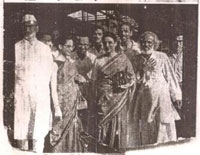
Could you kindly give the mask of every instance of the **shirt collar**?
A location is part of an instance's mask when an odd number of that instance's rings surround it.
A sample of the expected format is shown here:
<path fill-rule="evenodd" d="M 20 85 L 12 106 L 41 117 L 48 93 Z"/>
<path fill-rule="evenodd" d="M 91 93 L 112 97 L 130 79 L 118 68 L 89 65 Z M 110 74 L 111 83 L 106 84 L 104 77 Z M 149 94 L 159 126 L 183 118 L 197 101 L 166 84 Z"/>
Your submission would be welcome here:
<path fill-rule="evenodd" d="M 28 40 L 25 36 L 24 38 L 24 42 L 25 41 L 32 45 L 35 43 L 36 43 L 37 39 L 36 37 L 31 39 L 32 40 Z"/>

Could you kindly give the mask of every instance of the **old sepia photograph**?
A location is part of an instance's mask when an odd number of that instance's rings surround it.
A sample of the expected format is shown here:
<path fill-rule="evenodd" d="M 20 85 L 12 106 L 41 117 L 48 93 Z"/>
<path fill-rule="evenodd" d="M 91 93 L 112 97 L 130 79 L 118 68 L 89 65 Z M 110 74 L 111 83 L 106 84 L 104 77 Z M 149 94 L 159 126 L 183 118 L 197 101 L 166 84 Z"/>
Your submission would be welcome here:
<path fill-rule="evenodd" d="M 3 3 L 3 74 L 3 96 L 1 128 L 4 128 L 0 137 L 14 154 L 43 153 L 116 153 L 123 154 L 128 151 L 135 151 L 160 147 L 179 145 L 190 142 L 197 137 L 197 84 L 198 28 L 198 7 L 197 0 L 185 1 L 186 2 L 196 2 L 191 4 L 171 3 L 166 4 L 130 3 L 38 3 Z"/>

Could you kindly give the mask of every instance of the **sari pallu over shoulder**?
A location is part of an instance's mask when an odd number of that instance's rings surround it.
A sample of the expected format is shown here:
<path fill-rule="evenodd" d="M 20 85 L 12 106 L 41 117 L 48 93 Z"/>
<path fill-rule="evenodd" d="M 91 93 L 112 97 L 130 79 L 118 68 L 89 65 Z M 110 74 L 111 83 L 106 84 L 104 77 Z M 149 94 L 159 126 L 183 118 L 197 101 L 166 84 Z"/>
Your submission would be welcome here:
<path fill-rule="evenodd" d="M 81 94 L 79 89 L 77 85 L 74 80 L 74 79 L 77 74 L 74 64 L 66 60 L 66 62 L 59 68 L 58 75 L 58 94 L 59 104 L 62 112 L 63 118 L 61 121 L 54 120 L 53 128 L 50 134 L 50 143 L 52 148 L 51 152 L 73 152 L 82 151 L 82 148 L 79 140 L 79 136 L 82 129 L 82 125 L 79 118 L 78 119 L 77 110 L 77 106 Z"/>
<path fill-rule="evenodd" d="M 127 71 L 129 75 L 135 76 L 130 62 L 126 56 L 122 53 L 119 53 L 114 57 L 103 65 L 100 70 L 101 77 L 102 78 L 98 80 L 98 85 L 97 94 L 100 93 L 99 99 L 98 101 L 98 105 L 101 109 L 100 117 L 101 117 L 98 122 L 99 136 L 99 141 L 111 147 L 113 147 L 117 149 L 125 148 L 126 147 L 127 135 L 127 131 L 128 112 L 128 108 L 130 100 L 132 99 L 134 88 L 131 87 L 118 92 L 113 90 L 112 82 L 110 82 L 114 75 L 115 75 L 120 72 Z M 118 136 L 118 144 L 116 144 L 116 136 Z M 108 80 L 108 82 L 104 81 Z"/>
<path fill-rule="evenodd" d="M 116 55 L 107 62 L 102 66 L 101 71 L 107 75 L 111 76 L 110 77 L 117 73 L 118 72 L 125 69 L 128 66 L 126 65 L 125 65 L 127 60 L 128 60 L 126 56 L 124 55 L 126 54 L 120 53 L 119 53 Z"/>

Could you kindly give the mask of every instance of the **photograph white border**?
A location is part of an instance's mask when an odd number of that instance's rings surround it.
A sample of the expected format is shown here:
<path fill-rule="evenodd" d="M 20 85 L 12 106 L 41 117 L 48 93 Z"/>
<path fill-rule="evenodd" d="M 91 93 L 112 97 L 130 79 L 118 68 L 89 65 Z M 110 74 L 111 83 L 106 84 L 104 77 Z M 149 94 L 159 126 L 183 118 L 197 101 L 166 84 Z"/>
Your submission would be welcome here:
<path fill-rule="evenodd" d="M 180 143 L 181 144 L 178 143 L 174 145 L 162 146 L 159 147 L 140 150 L 127 151 L 126 153 L 127 155 L 131 154 L 144 155 L 150 154 L 155 155 L 166 155 L 164 154 L 171 155 L 175 154 L 178 155 L 182 155 L 195 154 L 193 155 L 200 153 L 200 109 L 199 105 L 200 99 L 199 95 L 200 93 L 200 85 L 199 78 L 197 78 L 197 94 L 196 107 L 197 111 L 196 120 L 196 138 L 191 138 L 190 142 Z M 4 52 L 3 45 L 3 30 L 4 32 L 3 26 L 3 1 L 1 1 L 0 4 L 0 16 L 2 17 L 0 20 L 0 37 L 1 35 L 0 44 L 0 51 L 1 49 L 0 56 L 0 140 L 0 154 L 4 147 L 5 154 L 22 154 L 22 152 L 17 152 L 16 153 L 14 149 L 6 149 L 7 147 L 7 143 L 2 142 L 2 128 L 4 131 L 3 122 L 3 113 L 2 115 L 3 107 L 3 50 Z M 95 3 L 93 4 L 104 3 L 106 4 L 111 3 L 117 3 L 122 4 L 120 3 L 139 4 L 177 4 L 181 5 L 188 4 L 200 4 L 197 2 L 178 2 L 173 3 L 163 2 L 156 3 L 152 2 L 149 3 L 145 2 L 133 2 L 133 0 L 109 0 L 109 3 L 104 0 L 51 0 L 16 0 L 18 1 L 12 0 L 5 0 L 4 2 L 9 3 L 41 3 Z M 200 47 L 198 46 L 197 76 L 200 77 L 200 72 L 199 53 Z M 198 20 L 198 34 L 199 34 L 199 19 Z M 200 45 L 199 36 L 199 35 L 198 36 L 198 45 Z M 31 152 L 24 152 L 24 154 L 31 154 Z M 198 19 L 199 17 L 199 11 L 198 9 Z M 89 153 L 92 154 L 97 154 L 95 153 Z M 60 154 L 58 153 L 53 153 L 56 154 Z"/>

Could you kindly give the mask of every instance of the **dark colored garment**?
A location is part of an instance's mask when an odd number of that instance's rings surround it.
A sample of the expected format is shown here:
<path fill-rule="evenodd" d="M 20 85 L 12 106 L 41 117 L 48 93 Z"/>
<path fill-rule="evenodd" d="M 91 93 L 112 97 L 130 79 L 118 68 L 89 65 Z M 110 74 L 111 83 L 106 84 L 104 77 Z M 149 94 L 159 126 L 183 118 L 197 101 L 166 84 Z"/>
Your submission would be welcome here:
<path fill-rule="evenodd" d="M 118 149 L 125 149 L 127 141 L 128 111 L 129 104 L 131 99 L 133 95 L 133 92 L 131 88 L 123 89 L 125 90 L 118 89 L 116 85 L 121 85 L 129 79 L 134 79 L 135 75 L 131 64 L 128 58 L 123 53 L 119 53 L 111 59 L 103 56 L 96 59 L 96 61 L 92 76 L 92 79 L 96 81 L 97 85 L 97 111 L 98 115 L 99 141 L 113 148 Z"/>

